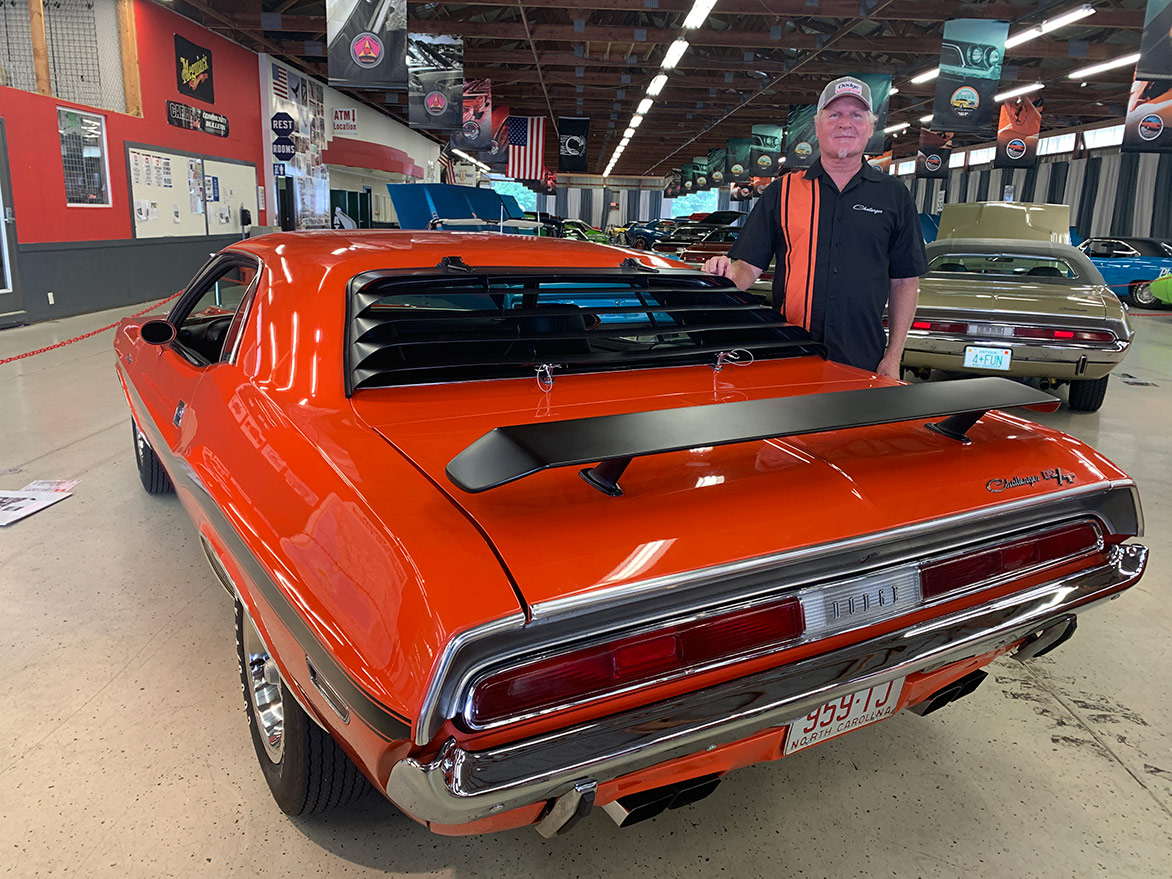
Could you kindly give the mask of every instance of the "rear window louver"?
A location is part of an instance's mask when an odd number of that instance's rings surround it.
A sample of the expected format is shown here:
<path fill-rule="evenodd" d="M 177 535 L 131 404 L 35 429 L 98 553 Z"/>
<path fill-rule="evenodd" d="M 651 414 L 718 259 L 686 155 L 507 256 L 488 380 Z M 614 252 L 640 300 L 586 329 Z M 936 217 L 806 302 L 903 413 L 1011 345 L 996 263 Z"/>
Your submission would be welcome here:
<path fill-rule="evenodd" d="M 614 270 L 476 269 L 450 257 L 433 270 L 406 272 L 371 272 L 355 278 L 350 284 L 347 336 L 347 394 L 364 388 L 534 376 L 537 368 L 554 367 L 558 374 L 714 362 L 722 352 L 747 351 L 756 359 L 819 353 L 823 350 L 802 329 L 785 324 L 779 314 L 725 280 L 687 270 L 654 270 L 634 264 Z"/>

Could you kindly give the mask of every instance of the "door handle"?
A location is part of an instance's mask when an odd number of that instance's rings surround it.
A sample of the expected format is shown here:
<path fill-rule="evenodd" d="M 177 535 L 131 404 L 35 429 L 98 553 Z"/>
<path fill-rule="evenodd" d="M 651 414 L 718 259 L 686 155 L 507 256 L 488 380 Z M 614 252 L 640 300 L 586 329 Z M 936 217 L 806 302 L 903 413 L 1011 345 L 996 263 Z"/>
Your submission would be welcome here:
<path fill-rule="evenodd" d="M 173 424 L 177 427 L 179 426 L 185 411 L 186 405 L 184 401 L 180 400 L 177 405 L 173 418 Z"/>

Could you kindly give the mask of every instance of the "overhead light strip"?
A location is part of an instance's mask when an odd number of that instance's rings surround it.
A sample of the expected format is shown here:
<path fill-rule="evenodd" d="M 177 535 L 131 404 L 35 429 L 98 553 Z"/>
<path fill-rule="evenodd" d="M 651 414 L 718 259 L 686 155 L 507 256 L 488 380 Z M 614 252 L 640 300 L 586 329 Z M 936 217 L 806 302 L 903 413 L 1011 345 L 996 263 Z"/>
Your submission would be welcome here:
<path fill-rule="evenodd" d="M 1068 74 L 1068 78 L 1073 79 L 1084 79 L 1115 68 L 1136 64 L 1140 58 L 1140 53 L 1136 52 L 1113 60 L 1086 67 Z"/>
<path fill-rule="evenodd" d="M 1001 102 L 1013 98 L 1040 90 L 1045 87 L 1043 83 L 1039 82 L 1035 82 L 1003 92 L 994 96 L 994 102 Z"/>

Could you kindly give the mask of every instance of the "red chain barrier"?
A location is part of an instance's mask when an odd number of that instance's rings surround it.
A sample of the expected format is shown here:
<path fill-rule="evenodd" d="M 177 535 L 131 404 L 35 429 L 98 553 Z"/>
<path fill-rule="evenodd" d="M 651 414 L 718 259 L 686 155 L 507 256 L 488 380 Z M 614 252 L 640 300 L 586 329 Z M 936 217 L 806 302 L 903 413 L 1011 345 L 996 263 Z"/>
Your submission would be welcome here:
<path fill-rule="evenodd" d="M 29 357 L 65 346 L 115 328 L 119 321 L 67 340 L 11 357 L 0 359 L 0 365 Z M 184 291 L 180 291 L 160 301 L 129 316 L 132 318 L 141 316 L 156 309 L 179 296 Z"/>

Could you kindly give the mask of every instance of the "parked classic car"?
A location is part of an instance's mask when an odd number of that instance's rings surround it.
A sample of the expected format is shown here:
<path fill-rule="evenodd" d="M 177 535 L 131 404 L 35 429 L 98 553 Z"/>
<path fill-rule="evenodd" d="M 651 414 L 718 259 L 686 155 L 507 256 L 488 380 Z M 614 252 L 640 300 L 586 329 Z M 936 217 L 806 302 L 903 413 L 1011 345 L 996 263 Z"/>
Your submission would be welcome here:
<path fill-rule="evenodd" d="M 247 719 L 262 772 L 283 811 L 306 814 L 352 799 L 368 781 L 410 816 L 441 834 L 471 834 L 535 824 L 546 836 L 564 832 L 597 805 L 624 825 L 703 798 L 734 768 L 787 756 L 905 709 L 924 715 L 975 690 L 995 656 L 1038 656 L 1069 639 L 1079 613 L 1135 584 L 1146 566 L 1138 492 L 1129 477 L 1083 443 L 998 409 L 1056 406 L 1049 394 L 1000 378 L 908 385 L 827 361 L 807 335 L 724 280 L 616 248 L 526 235 L 347 231 L 274 234 L 234 243 L 205 264 L 164 320 L 124 319 L 115 333 L 116 370 L 128 396 L 138 472 L 147 492 L 177 491 L 215 575 L 232 598 Z"/>
<path fill-rule="evenodd" d="M 722 210 L 708 213 L 698 220 L 681 223 L 653 245 L 653 249 L 657 252 L 676 255 L 705 237 L 714 229 L 731 225 L 740 225 L 747 215 L 746 211 Z"/>
<path fill-rule="evenodd" d="M 1111 372 L 1122 360 L 1130 346 L 1132 331 L 1126 311 L 1087 256 L 1068 244 L 1028 240 L 944 238 L 927 245 L 928 274 L 921 278 L 919 303 L 904 351 L 903 365 L 922 374 L 930 369 L 1039 378 L 1044 389 L 1068 383 L 1071 409 L 1095 412 L 1102 404 Z"/>
<path fill-rule="evenodd" d="M 1160 307 L 1160 302 L 1151 292 L 1150 285 L 1153 280 L 1172 274 L 1172 241 L 1155 238 L 1133 237 L 1092 237 L 1081 242 L 1078 246 L 1091 260 L 1100 271 L 1108 285 L 1121 297 L 1130 297 L 1131 302 L 1137 306 L 1147 308 Z"/>
<path fill-rule="evenodd" d="M 740 227 L 728 226 L 713 229 L 701 240 L 690 246 L 678 255 L 678 259 L 696 268 L 702 267 L 707 260 L 713 256 L 727 255 L 740 233 Z M 772 289 L 773 273 L 771 269 L 766 269 L 748 290 L 765 299 L 767 303 L 772 303 Z"/>
<path fill-rule="evenodd" d="M 625 230 L 622 239 L 617 242 L 641 250 L 650 249 L 655 243 L 668 235 L 679 225 L 679 221 L 674 219 L 661 218 L 644 222 L 631 223 Z"/>

